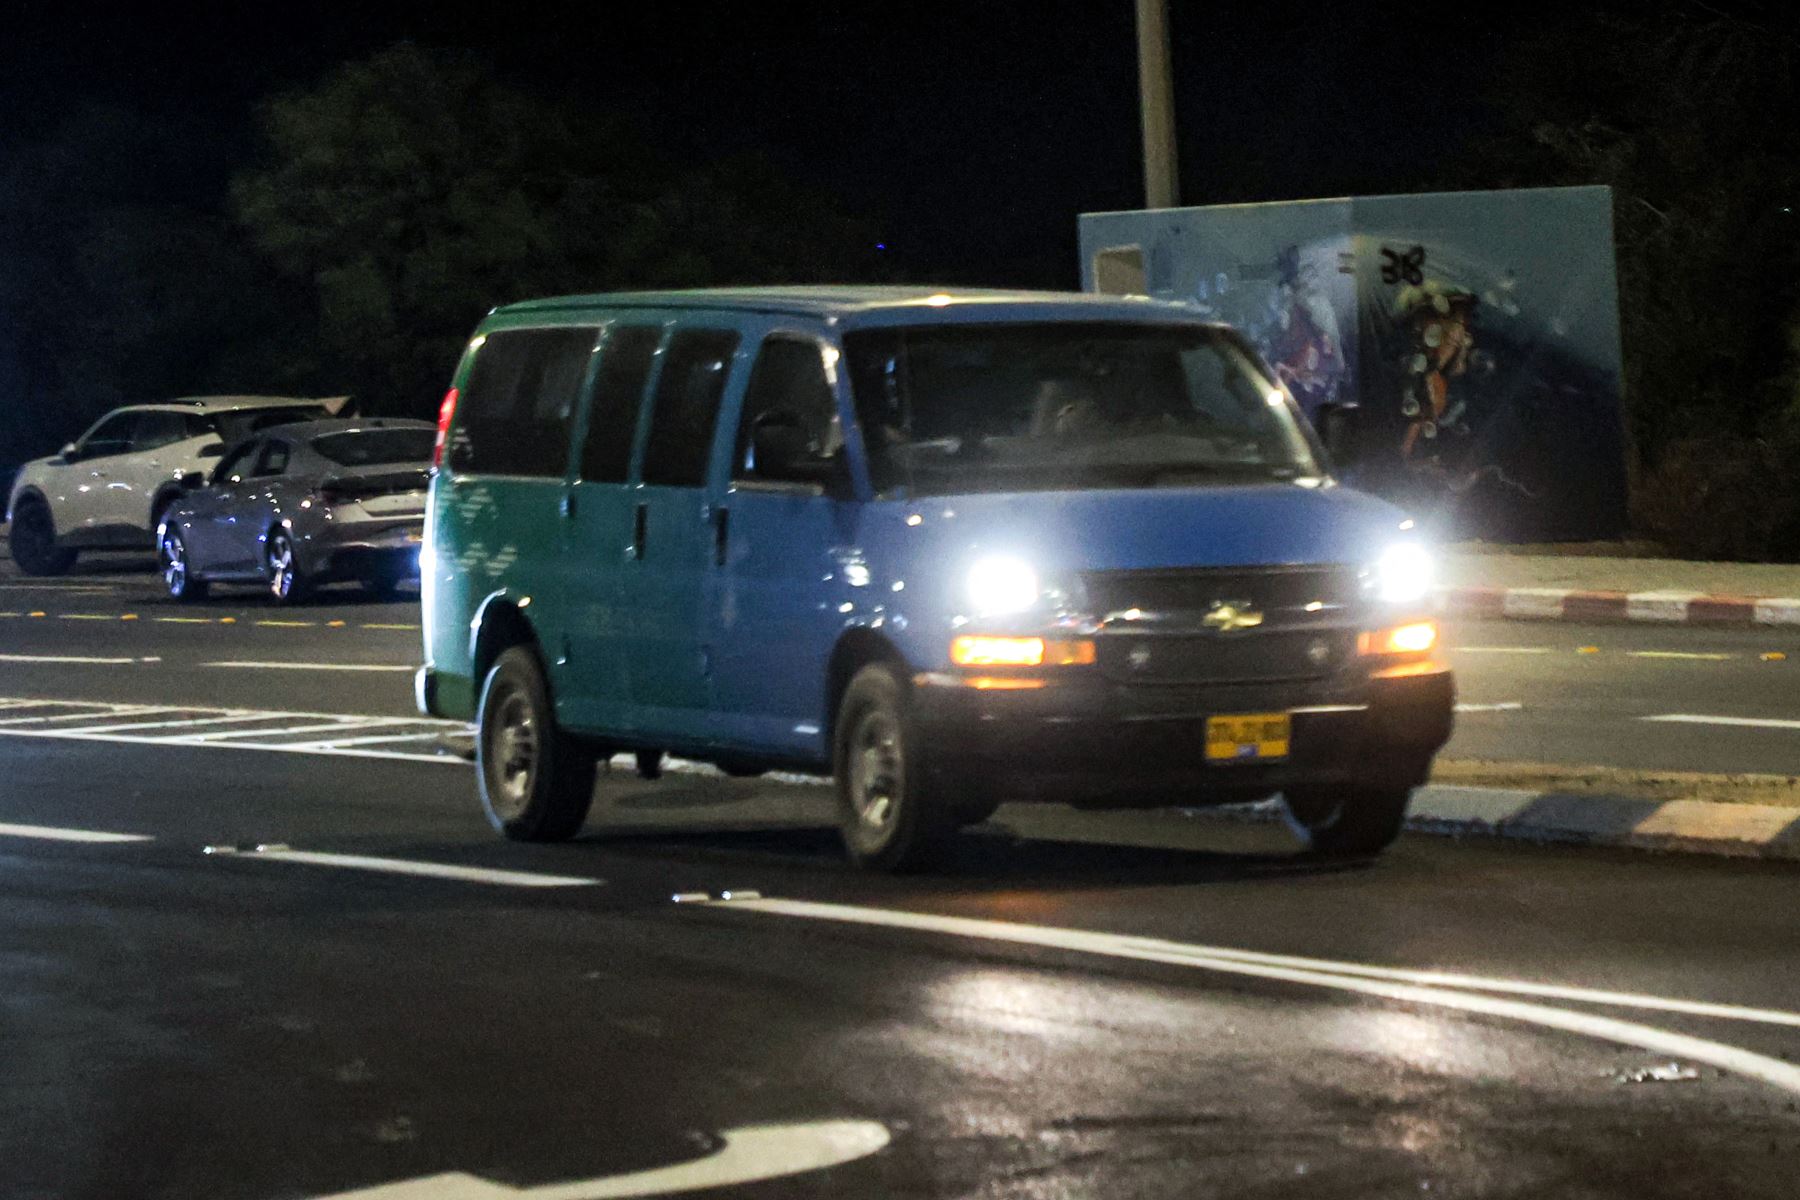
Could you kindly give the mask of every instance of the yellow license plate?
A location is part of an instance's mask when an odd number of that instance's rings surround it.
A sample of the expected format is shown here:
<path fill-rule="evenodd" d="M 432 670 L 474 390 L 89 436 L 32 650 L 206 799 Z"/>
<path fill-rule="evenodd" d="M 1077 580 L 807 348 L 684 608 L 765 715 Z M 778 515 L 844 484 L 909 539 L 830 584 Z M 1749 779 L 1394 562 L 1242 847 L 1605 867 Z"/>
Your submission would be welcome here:
<path fill-rule="evenodd" d="M 1256 762 L 1284 758 L 1290 753 L 1291 719 L 1287 713 L 1262 713 L 1210 717 L 1206 724 L 1206 760 L 1210 763 Z"/>

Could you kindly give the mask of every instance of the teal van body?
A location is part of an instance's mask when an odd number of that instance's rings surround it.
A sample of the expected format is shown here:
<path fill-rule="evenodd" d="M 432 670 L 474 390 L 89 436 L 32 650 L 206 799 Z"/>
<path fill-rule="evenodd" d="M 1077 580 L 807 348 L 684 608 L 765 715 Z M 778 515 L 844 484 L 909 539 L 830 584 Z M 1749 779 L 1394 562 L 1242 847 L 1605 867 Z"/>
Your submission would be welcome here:
<path fill-rule="evenodd" d="M 485 789 L 523 788 L 514 809 L 542 799 L 549 746 L 591 780 L 591 759 L 632 751 L 652 765 L 667 753 L 745 773 L 778 768 L 836 774 L 850 825 L 872 787 L 890 826 L 905 802 L 937 814 L 899 850 L 852 852 L 875 865 L 902 865 L 937 832 L 982 817 L 1003 799 L 1062 799 L 1092 805 L 1205 804 L 1274 794 L 1402 795 L 1422 779 L 1451 726 L 1451 675 L 1432 657 L 1428 557 L 1402 512 L 1334 482 L 1309 427 L 1240 337 L 1173 304 L 1078 295 L 865 288 L 791 288 L 570 297 L 501 307 L 479 326 L 446 397 L 421 565 L 425 651 L 417 692 L 427 713 L 482 722 Z M 512 836 L 566 836 L 567 815 L 543 828 L 488 805 L 490 817 Z M 516 728 L 489 710 L 495 666 L 506 652 Z M 846 698 L 871 727 L 861 749 L 846 744 Z"/>

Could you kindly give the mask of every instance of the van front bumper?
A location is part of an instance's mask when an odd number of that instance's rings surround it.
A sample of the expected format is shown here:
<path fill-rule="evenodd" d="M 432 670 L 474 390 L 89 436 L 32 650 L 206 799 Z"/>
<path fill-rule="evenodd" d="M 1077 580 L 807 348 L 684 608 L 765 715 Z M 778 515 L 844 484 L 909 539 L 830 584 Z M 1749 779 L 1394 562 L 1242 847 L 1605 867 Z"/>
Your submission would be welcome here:
<path fill-rule="evenodd" d="M 1071 679 L 1032 689 L 978 689 L 948 675 L 916 675 L 914 691 L 918 728 L 932 770 L 949 788 L 972 777 L 1012 799 L 1043 799 L 1099 806 L 1230 803 L 1256 799 L 1293 786 L 1338 785 L 1410 788 L 1426 781 L 1433 756 L 1449 738 L 1454 720 L 1454 679 L 1449 667 L 1423 663 L 1402 676 L 1203 688 L 1120 686 L 1098 679 Z M 1208 763 L 1205 753 L 1207 719 L 1216 715 L 1287 713 L 1292 721 L 1289 753 L 1280 759 Z"/>

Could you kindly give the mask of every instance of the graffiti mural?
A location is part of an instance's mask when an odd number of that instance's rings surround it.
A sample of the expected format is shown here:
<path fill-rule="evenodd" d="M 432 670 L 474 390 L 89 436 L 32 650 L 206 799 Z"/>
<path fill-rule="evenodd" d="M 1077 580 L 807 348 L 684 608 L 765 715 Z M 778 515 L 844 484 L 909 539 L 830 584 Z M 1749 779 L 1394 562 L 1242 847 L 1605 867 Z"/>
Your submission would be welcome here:
<path fill-rule="evenodd" d="M 1143 289 L 1242 328 L 1311 418 L 1329 409 L 1348 416 L 1351 434 L 1341 467 L 1346 480 L 1405 504 L 1447 535 L 1530 541 L 1612 537 L 1625 527 L 1625 486 L 1619 391 L 1620 367 L 1609 189 L 1572 188 L 1365 198 L 1082 216 L 1084 283 L 1091 287 L 1094 254 L 1140 245 L 1150 266 Z"/>

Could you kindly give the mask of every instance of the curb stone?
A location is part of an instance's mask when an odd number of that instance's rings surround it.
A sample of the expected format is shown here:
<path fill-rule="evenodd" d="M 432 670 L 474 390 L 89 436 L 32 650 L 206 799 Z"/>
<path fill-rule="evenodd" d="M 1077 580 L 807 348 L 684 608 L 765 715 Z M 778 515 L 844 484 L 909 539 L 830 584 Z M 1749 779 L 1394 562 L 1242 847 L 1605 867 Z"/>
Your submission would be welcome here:
<path fill-rule="evenodd" d="M 1462 587 L 1440 592 L 1446 613 L 1456 616 L 1540 620 L 1648 622 L 1733 627 L 1800 626 L 1800 598 L 1776 597 L 1749 597 L 1670 591 L 1632 593 L 1549 588 L 1498 588 Z"/>
<path fill-rule="evenodd" d="M 1536 842 L 1703 854 L 1726 857 L 1800 861 L 1800 807 L 1656 799 L 1455 785 L 1431 784 L 1414 791 L 1405 828 L 1412 832 L 1451 837 L 1496 837 Z M 1186 816 L 1266 821 L 1282 820 L 1281 801 L 1269 800 L 1250 806 L 1177 810 Z"/>

